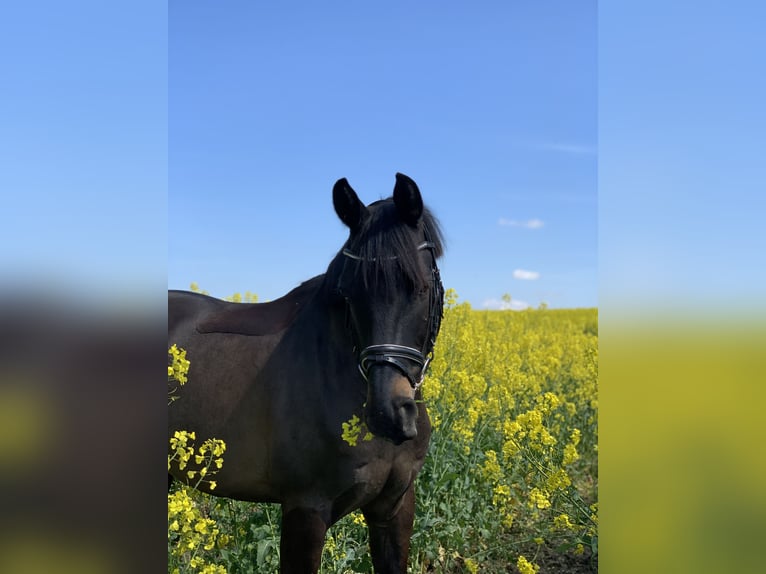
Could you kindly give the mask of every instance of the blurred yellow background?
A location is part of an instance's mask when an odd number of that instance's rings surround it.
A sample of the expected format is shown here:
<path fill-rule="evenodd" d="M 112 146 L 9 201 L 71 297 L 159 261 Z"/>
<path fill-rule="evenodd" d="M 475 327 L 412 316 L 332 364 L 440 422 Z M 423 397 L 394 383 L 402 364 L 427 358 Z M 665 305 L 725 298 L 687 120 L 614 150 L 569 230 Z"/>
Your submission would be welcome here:
<path fill-rule="evenodd" d="M 766 537 L 766 461 L 764 457 L 766 387 L 766 322 L 753 320 L 700 322 L 686 317 L 665 317 L 660 321 L 609 320 L 608 313 L 602 313 L 600 329 L 600 525 L 600 572 L 763 572 L 762 542 Z"/>

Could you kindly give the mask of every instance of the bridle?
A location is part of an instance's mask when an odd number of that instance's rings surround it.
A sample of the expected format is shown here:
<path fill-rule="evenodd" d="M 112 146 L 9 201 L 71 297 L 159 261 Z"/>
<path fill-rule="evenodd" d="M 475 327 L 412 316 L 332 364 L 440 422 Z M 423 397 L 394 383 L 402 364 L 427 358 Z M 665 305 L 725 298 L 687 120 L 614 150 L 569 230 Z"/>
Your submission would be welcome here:
<path fill-rule="evenodd" d="M 358 355 L 358 368 L 365 381 L 369 383 L 369 371 L 376 364 L 389 364 L 401 371 L 408 379 L 413 389 L 418 390 L 422 384 L 428 367 L 433 357 L 433 351 L 443 315 L 443 301 L 444 291 L 436 261 L 436 244 L 430 240 L 426 229 L 426 240 L 417 246 L 418 251 L 429 250 L 431 257 L 431 271 L 427 337 L 422 348 L 418 349 L 408 346 L 388 343 L 384 344 L 370 345 L 361 350 Z M 374 262 L 377 258 L 363 258 L 346 249 L 342 249 L 342 255 L 351 260 Z M 350 300 L 344 296 L 346 303 L 347 328 L 351 329 L 350 320 Z M 407 362 L 418 366 L 418 375 L 413 376 L 412 369 L 408 367 Z M 342 293 L 341 283 L 343 274 L 342 271 L 338 281 L 338 292 Z M 393 256 L 386 259 L 395 260 L 397 256 Z"/>

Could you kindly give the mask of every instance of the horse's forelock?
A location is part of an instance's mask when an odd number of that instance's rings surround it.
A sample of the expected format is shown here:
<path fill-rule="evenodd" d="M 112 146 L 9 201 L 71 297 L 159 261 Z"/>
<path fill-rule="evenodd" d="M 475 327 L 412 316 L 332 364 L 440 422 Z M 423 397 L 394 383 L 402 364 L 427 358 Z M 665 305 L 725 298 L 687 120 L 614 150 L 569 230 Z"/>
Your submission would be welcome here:
<path fill-rule="evenodd" d="M 426 285 L 430 277 L 430 271 L 421 264 L 421 254 L 417 247 L 425 241 L 429 241 L 434 244 L 434 253 L 437 258 L 443 254 L 443 238 L 438 222 L 428 209 L 424 209 L 423 215 L 414 234 L 412 227 L 401 221 L 397 213 L 393 200 L 389 199 L 373 203 L 369 207 L 371 215 L 357 233 L 352 235 L 345 248 L 359 258 L 359 269 L 364 286 L 369 289 L 384 288 L 387 292 L 402 287 L 402 282 L 414 286 Z"/>

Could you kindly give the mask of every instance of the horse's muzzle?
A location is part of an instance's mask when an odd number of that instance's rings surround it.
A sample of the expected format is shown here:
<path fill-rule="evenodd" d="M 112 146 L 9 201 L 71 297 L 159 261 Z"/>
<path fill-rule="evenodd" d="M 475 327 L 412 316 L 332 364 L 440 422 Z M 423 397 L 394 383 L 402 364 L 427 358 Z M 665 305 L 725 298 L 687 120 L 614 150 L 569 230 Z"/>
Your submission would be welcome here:
<path fill-rule="evenodd" d="M 408 379 L 396 369 L 385 365 L 379 365 L 370 370 L 370 383 L 368 387 L 368 397 L 365 415 L 367 426 L 374 435 L 387 439 L 397 445 L 417 437 L 418 408 L 413 396 L 413 391 Z"/>

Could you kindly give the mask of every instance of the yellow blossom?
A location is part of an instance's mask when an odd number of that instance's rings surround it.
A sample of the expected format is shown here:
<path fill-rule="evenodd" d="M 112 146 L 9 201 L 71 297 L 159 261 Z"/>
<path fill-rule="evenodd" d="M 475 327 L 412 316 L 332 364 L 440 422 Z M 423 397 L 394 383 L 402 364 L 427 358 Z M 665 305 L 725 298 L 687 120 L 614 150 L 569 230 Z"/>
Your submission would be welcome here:
<path fill-rule="evenodd" d="M 579 456 L 575 445 L 570 443 L 564 447 L 564 454 L 562 462 L 563 465 L 569 465 L 578 460 Z"/>
<path fill-rule="evenodd" d="M 356 446 L 361 435 L 363 441 L 369 441 L 374 438 L 372 434 L 366 430 L 366 424 L 362 423 L 357 415 L 353 415 L 348 421 L 342 423 L 342 432 L 341 439 L 351 446 Z M 362 436 L 363 431 L 366 433 Z"/>
<path fill-rule="evenodd" d="M 485 454 L 485 461 L 482 467 L 482 474 L 485 479 L 490 482 L 497 482 L 502 476 L 502 470 L 497 459 L 497 453 L 492 450 L 488 450 Z"/>
<path fill-rule="evenodd" d="M 564 469 L 558 469 L 549 476 L 546 482 L 547 486 L 550 491 L 562 490 L 571 485 L 571 480 L 568 475 Z"/>
<path fill-rule="evenodd" d="M 168 376 L 179 382 L 182 385 L 187 382 L 187 375 L 190 365 L 190 361 L 186 359 L 186 352 L 184 349 L 180 349 L 174 344 L 167 350 L 171 360 L 171 365 L 168 366 Z"/>
<path fill-rule="evenodd" d="M 575 530 L 576 528 L 574 524 L 570 520 L 569 516 L 566 514 L 561 514 L 554 518 L 554 527 L 559 530 Z"/>
<path fill-rule="evenodd" d="M 516 566 L 521 574 L 536 574 L 539 570 L 539 566 L 535 564 L 528 561 L 525 557 L 520 555 L 518 558 Z"/>
<path fill-rule="evenodd" d="M 548 497 L 549 496 L 547 492 L 536 487 L 530 490 L 529 497 L 529 504 L 530 508 L 545 509 L 550 507 L 551 503 Z"/>

